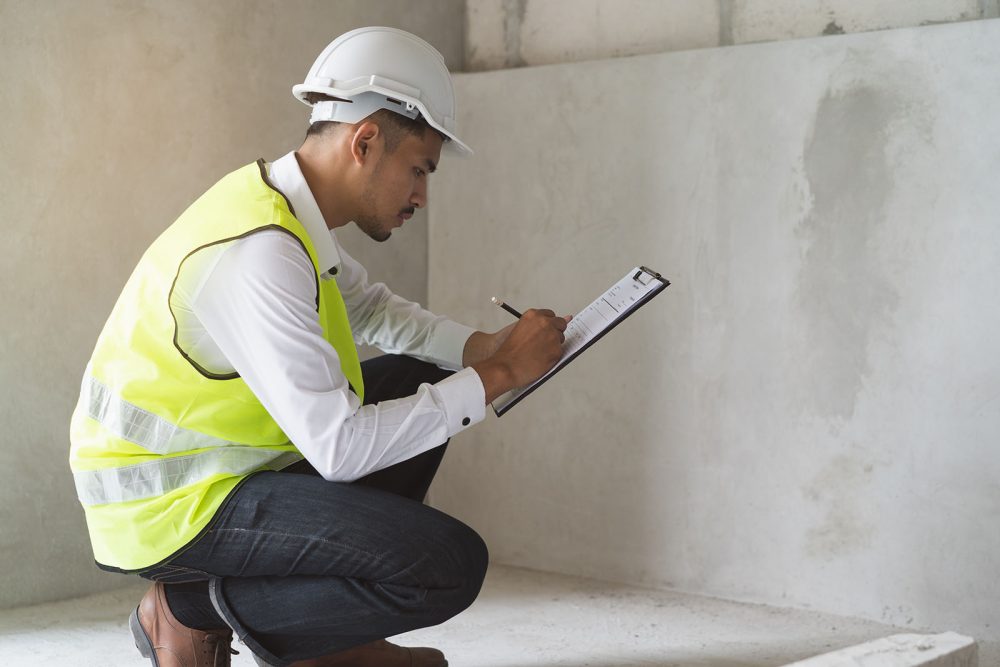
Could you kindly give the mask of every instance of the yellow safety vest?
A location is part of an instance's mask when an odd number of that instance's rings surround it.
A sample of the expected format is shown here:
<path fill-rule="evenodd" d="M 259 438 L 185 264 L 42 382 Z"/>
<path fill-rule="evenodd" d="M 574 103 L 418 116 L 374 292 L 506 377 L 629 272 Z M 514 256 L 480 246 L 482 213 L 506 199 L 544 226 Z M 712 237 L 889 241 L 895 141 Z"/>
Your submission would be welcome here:
<path fill-rule="evenodd" d="M 106 567 L 130 572 L 158 564 L 197 537 L 235 487 L 253 471 L 281 469 L 303 457 L 238 374 L 217 375 L 202 368 L 177 345 L 175 320 L 170 304 L 171 289 L 183 263 L 199 250 L 267 229 L 284 230 L 299 240 L 312 262 L 317 276 L 317 310 L 325 337 L 337 351 L 343 372 L 361 401 L 364 382 L 343 299 L 334 280 L 322 280 L 315 247 L 283 194 L 270 185 L 262 160 L 227 175 L 187 209 L 147 250 L 127 283 L 101 333 L 83 379 L 80 398 L 72 417 L 70 462 L 79 498 L 83 504 L 96 562 Z"/>

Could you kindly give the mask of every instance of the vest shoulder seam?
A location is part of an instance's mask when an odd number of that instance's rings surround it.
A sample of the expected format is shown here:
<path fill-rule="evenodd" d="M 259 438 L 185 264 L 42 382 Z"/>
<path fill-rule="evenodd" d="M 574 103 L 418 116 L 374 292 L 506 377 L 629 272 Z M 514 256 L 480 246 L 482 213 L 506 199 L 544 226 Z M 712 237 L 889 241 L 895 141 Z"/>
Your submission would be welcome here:
<path fill-rule="evenodd" d="M 288 197 L 279 189 L 274 185 L 267 174 L 264 160 L 260 157 L 256 163 L 259 169 L 262 180 L 269 188 L 282 197 L 286 204 L 291 215 L 297 219 L 294 209 Z"/>
<path fill-rule="evenodd" d="M 237 379 L 241 377 L 237 372 L 221 374 L 211 372 L 196 361 L 183 349 L 179 342 L 179 327 L 177 317 L 172 306 L 172 299 L 179 275 L 184 264 L 190 257 L 200 251 L 213 246 L 243 239 L 261 231 L 277 230 L 285 233 L 292 237 L 302 248 L 308 257 L 308 250 L 302 240 L 291 231 L 277 224 L 270 224 L 257 227 L 238 235 L 217 240 L 200 246 L 187 253 L 178 264 L 176 272 L 167 295 L 167 307 L 174 325 L 172 340 L 173 345 L 185 360 L 200 374 L 208 379 L 215 380 L 228 380 Z M 319 289 L 319 277 L 315 265 L 313 267 L 316 290 L 316 308 L 318 313 L 320 300 Z"/>

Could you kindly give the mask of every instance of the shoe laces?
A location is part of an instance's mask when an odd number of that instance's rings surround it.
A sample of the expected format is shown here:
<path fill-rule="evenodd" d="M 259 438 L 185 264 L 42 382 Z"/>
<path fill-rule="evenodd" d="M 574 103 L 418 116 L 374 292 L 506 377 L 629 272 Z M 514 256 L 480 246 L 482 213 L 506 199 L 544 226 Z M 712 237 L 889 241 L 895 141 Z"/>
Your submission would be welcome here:
<path fill-rule="evenodd" d="M 213 667 L 231 667 L 231 655 L 239 655 L 239 652 L 231 647 L 231 636 L 209 633 L 204 635 L 203 640 L 204 656 L 211 658 Z"/>

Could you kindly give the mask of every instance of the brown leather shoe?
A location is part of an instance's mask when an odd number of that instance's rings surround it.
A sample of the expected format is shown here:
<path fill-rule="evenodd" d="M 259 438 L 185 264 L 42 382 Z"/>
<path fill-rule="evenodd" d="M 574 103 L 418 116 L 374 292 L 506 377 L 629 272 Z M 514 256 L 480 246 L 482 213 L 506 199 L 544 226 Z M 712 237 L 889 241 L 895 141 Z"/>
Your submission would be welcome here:
<path fill-rule="evenodd" d="M 290 667 L 448 667 L 448 663 L 441 652 L 432 648 L 411 648 L 401 647 L 384 640 L 379 640 L 374 642 L 326 656 L 294 662 Z M 267 665 L 255 656 L 259 665 Z"/>
<path fill-rule="evenodd" d="M 164 584 L 157 582 L 146 593 L 135 610 L 130 615 L 129 624 L 136 646 L 144 657 L 150 658 L 154 667 L 231 667 L 231 654 L 237 653 L 231 649 L 232 632 L 228 630 L 204 631 L 189 628 L 181 624 L 172 614 L 167 603 Z"/>

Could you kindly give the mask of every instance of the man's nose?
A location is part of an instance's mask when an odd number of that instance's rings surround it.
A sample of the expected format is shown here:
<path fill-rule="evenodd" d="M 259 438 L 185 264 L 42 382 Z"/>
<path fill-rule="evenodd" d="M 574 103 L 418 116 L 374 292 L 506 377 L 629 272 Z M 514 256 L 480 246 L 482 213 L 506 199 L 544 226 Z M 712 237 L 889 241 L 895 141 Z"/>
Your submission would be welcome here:
<path fill-rule="evenodd" d="M 427 189 L 426 178 L 420 178 L 417 182 L 411 195 L 410 202 L 415 208 L 422 208 L 426 206 L 427 202 Z"/>

